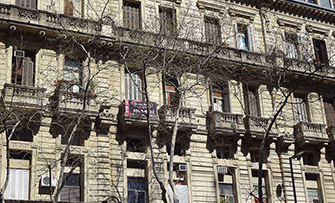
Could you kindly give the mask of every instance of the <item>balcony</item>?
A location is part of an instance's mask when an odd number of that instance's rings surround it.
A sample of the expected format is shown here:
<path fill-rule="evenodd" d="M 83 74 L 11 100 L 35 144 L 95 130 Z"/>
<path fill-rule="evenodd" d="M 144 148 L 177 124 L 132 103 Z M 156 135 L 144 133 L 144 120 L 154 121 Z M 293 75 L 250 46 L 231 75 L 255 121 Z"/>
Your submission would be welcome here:
<path fill-rule="evenodd" d="M 334 143 L 335 145 L 335 126 L 331 126 L 326 129 L 328 135 L 329 141 L 330 142 Z"/>
<path fill-rule="evenodd" d="M 249 115 L 246 115 L 246 117 L 244 117 L 243 122 L 245 126 L 247 133 L 253 137 L 256 137 L 263 138 L 266 131 L 266 129 L 270 120 L 269 118 L 258 117 Z M 277 135 L 277 131 L 275 128 L 275 126 L 273 126 L 270 132 L 270 137 L 276 137 Z"/>
<path fill-rule="evenodd" d="M 243 115 L 224 112 L 212 111 L 214 112 L 210 112 L 208 121 L 209 129 L 210 136 L 214 139 L 219 136 L 233 136 L 238 134 L 239 135 L 243 135 L 245 131 L 245 127 L 243 124 Z"/>
<path fill-rule="evenodd" d="M 181 131 L 187 131 L 192 130 L 190 131 L 195 131 L 197 127 L 195 111 L 197 110 L 194 108 L 184 108 L 184 107 L 179 110 L 179 126 L 178 130 Z M 161 125 L 172 129 L 174 125 L 176 119 L 176 115 L 177 107 L 170 105 L 164 105 L 158 110 Z"/>
<path fill-rule="evenodd" d="M 298 146 L 302 146 L 305 144 L 324 145 L 329 141 L 326 131 L 326 125 L 324 124 L 320 124 L 305 122 L 298 122 L 294 127 L 294 132 Z"/>
<path fill-rule="evenodd" d="M 5 104 L 13 104 L 13 106 L 21 107 L 25 107 L 25 108 L 29 107 L 42 108 L 44 104 L 45 95 L 44 97 L 44 95 L 46 90 L 45 88 L 41 88 L 28 86 L 17 85 L 8 83 L 6 83 L 2 91 L 2 94 L 4 101 Z"/>
<path fill-rule="evenodd" d="M 85 99 L 85 94 L 80 92 L 74 92 L 62 90 L 60 90 L 57 102 L 58 102 L 58 108 L 60 111 L 69 112 L 78 112 L 82 110 L 83 110 L 83 103 Z M 96 96 L 90 93 L 89 92 L 86 96 L 86 101 L 85 112 L 88 113 L 95 115 L 98 110 L 98 106 L 96 102 Z"/>

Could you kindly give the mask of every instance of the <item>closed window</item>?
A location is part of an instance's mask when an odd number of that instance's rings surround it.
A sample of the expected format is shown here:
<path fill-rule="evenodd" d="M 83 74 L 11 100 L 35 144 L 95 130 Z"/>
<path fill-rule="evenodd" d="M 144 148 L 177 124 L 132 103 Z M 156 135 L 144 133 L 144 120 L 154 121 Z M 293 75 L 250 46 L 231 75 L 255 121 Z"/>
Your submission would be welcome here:
<path fill-rule="evenodd" d="M 260 106 L 258 92 L 258 88 L 254 86 L 246 85 L 243 86 L 244 95 L 245 109 L 247 114 L 253 116 L 261 116 L 260 110 Z"/>
<path fill-rule="evenodd" d="M 132 29 L 141 29 L 141 20 L 140 7 L 140 3 L 136 3 L 125 1 L 123 3 L 123 26 Z"/>
<path fill-rule="evenodd" d="M 139 75 L 135 73 L 125 73 L 125 87 L 126 99 L 135 100 L 142 100 L 142 80 L 140 76 L 141 75 Z"/>
<path fill-rule="evenodd" d="M 317 174 L 311 174 L 307 173 L 305 174 L 306 180 L 307 193 L 308 199 L 308 203 L 321 203 L 323 202 L 322 199 L 321 189 L 319 181 L 319 175 Z"/>
<path fill-rule="evenodd" d="M 213 111 L 228 112 L 230 112 L 230 106 L 229 93 L 228 84 L 226 84 L 221 86 L 217 85 L 214 85 L 212 88 L 212 95 Z"/>
<path fill-rule="evenodd" d="M 127 203 L 144 203 L 148 202 L 148 184 L 146 174 L 147 176 L 147 171 L 146 167 L 147 163 L 144 161 L 131 160 L 127 160 Z"/>
<path fill-rule="evenodd" d="M 64 14 L 76 17 L 82 17 L 83 9 L 83 0 L 64 0 Z"/>
<path fill-rule="evenodd" d="M 327 64 L 328 62 L 327 48 L 326 47 L 325 41 L 316 39 L 313 39 L 314 50 L 315 54 L 316 63 L 322 65 Z"/>
<path fill-rule="evenodd" d="M 160 24 L 161 34 L 166 35 L 171 35 L 175 33 L 176 31 L 176 14 L 175 9 L 170 8 L 160 7 L 159 10 Z"/>
<path fill-rule="evenodd" d="M 205 30 L 206 42 L 211 44 L 215 44 L 219 45 L 221 42 L 221 36 L 219 20 L 218 19 L 206 17 L 205 20 Z"/>
<path fill-rule="evenodd" d="M 333 126 L 335 126 L 335 104 L 333 99 L 328 98 L 324 98 L 323 100 L 324 102 L 325 116 L 326 114 L 327 125 L 328 127 Z"/>
<path fill-rule="evenodd" d="M 15 4 L 19 6 L 33 9 L 37 9 L 37 0 L 15 0 Z"/>
<path fill-rule="evenodd" d="M 248 25 L 235 23 L 236 45 L 237 49 L 240 49 L 250 51 L 254 51 L 254 44 L 253 31 L 253 27 L 252 25 Z"/>
<path fill-rule="evenodd" d="M 177 88 L 179 87 L 178 82 L 175 78 L 170 77 L 166 77 L 164 78 L 163 78 L 165 85 L 164 92 L 165 90 L 165 103 L 166 105 L 170 105 L 177 106 L 179 102 L 179 97 L 178 90 Z"/>
<path fill-rule="evenodd" d="M 265 171 L 263 171 L 262 176 L 262 187 L 263 201 L 264 203 L 268 203 L 269 201 L 269 183 L 267 177 L 267 172 Z M 252 170 L 253 189 L 253 194 L 257 196 L 258 196 L 258 189 L 259 191 L 258 182 L 258 170 Z M 256 203 L 256 200 L 255 201 Z"/>
<path fill-rule="evenodd" d="M 66 58 L 65 61 L 63 76 L 64 81 L 66 86 L 66 89 L 72 92 L 80 92 L 82 88 L 83 77 L 82 72 L 82 62 L 79 60 L 77 60 Z"/>
<path fill-rule="evenodd" d="M 294 93 L 294 106 L 293 104 L 294 109 L 294 113 L 295 121 L 298 122 L 309 122 L 308 102 L 307 97 L 305 94 L 302 94 Z"/>
<path fill-rule="evenodd" d="M 283 35 L 285 48 L 286 57 L 289 58 L 298 58 L 298 42 L 298 38 L 297 34 L 290 33 L 286 33 L 286 31 Z"/>
<path fill-rule="evenodd" d="M 19 85 L 30 86 L 34 86 L 35 66 L 35 53 L 33 52 L 26 51 L 20 50 L 15 47 L 14 48 L 14 52 L 12 60 L 13 61 L 12 74 L 12 83 Z"/>
<path fill-rule="evenodd" d="M 234 170 L 233 168 L 218 166 L 218 182 L 220 194 L 219 193 L 220 199 L 219 203 L 220 202 L 224 202 L 235 203 L 236 201 L 235 179 Z"/>

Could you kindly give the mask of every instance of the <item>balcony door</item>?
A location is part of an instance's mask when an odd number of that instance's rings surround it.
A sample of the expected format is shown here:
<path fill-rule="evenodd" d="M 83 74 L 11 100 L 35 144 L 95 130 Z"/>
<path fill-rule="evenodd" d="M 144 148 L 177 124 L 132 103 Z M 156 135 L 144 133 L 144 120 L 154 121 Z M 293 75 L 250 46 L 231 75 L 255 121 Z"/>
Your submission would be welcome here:
<path fill-rule="evenodd" d="M 35 53 L 21 50 L 19 50 L 16 48 L 14 48 L 14 52 L 12 60 L 12 80 L 11 80 L 13 84 L 28 86 L 34 86 L 35 58 Z"/>
<path fill-rule="evenodd" d="M 335 126 L 335 107 L 334 100 L 333 100 L 329 98 L 324 98 L 324 106 L 326 118 L 328 128 L 330 126 Z"/>

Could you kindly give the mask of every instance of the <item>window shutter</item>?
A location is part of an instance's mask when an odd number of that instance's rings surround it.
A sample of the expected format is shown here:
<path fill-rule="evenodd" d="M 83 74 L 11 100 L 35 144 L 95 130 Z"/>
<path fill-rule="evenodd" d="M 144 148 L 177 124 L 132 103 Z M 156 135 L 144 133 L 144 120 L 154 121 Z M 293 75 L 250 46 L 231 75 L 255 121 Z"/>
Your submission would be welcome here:
<path fill-rule="evenodd" d="M 250 25 L 247 27 L 248 41 L 249 51 L 254 51 L 254 38 L 253 31 L 253 27 L 254 26 Z"/>
<path fill-rule="evenodd" d="M 331 100 L 330 101 L 324 100 L 324 106 L 327 123 L 328 128 L 330 126 L 335 126 L 335 108 Z"/>
<path fill-rule="evenodd" d="M 34 64 L 31 59 L 32 58 L 26 57 L 23 61 L 22 79 L 22 85 L 29 86 L 33 86 L 33 82 L 34 78 L 33 79 L 34 73 Z"/>
<path fill-rule="evenodd" d="M 13 169 L 9 169 L 9 182 L 5 192 L 5 199 L 24 200 L 28 200 L 29 196 L 29 170 Z"/>
<path fill-rule="evenodd" d="M 235 33 L 236 47 L 237 49 L 241 49 L 242 47 L 241 40 L 241 36 L 238 31 L 238 25 L 236 21 L 234 25 L 235 27 Z"/>

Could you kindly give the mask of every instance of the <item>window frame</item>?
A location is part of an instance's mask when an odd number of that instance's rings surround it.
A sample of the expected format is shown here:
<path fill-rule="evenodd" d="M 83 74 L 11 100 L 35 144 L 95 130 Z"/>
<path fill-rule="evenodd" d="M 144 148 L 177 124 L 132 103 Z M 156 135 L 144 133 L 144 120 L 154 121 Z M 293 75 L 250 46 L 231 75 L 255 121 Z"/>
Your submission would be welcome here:
<path fill-rule="evenodd" d="M 38 0 L 28 0 L 30 4 L 29 5 L 28 7 L 27 4 L 27 0 L 15 0 L 15 5 L 26 8 L 33 9 L 38 9 Z M 32 2 L 34 2 L 34 6 L 30 6 Z"/>
<path fill-rule="evenodd" d="M 297 122 L 311 122 L 310 107 L 309 108 L 308 95 L 304 93 L 293 92 L 293 100 L 294 98 L 293 104 L 294 120 Z M 306 112 L 301 112 L 299 111 L 303 110 Z M 300 98 L 299 99 L 299 100 L 296 99 Z"/>
<path fill-rule="evenodd" d="M 217 181 L 218 193 L 219 200 L 221 203 L 221 200 L 222 196 L 226 196 L 228 194 L 222 194 L 221 192 L 220 185 L 227 185 L 231 186 L 232 190 L 232 194 L 231 194 L 227 196 L 231 196 L 234 198 L 234 202 L 237 202 L 237 190 L 236 177 L 235 172 L 236 172 L 235 168 L 226 166 L 217 165 L 217 168 L 220 167 L 226 167 L 228 173 L 226 174 L 222 174 L 217 170 L 217 174 L 216 172 L 217 177 Z M 231 176 L 232 180 L 232 183 L 225 183 L 224 179 L 224 175 L 227 175 Z M 220 180 L 221 175 L 222 175 L 222 179 Z M 226 200 L 225 197 L 224 200 Z"/>
<path fill-rule="evenodd" d="M 259 95 L 259 86 L 254 85 L 244 84 L 243 87 L 244 101 L 246 114 L 252 116 L 261 117 L 261 111 Z M 253 103 L 249 102 L 253 100 L 251 100 L 249 92 L 251 92 L 254 96 L 254 101 Z M 254 115 L 255 112 L 258 115 Z M 255 106 L 250 106 L 252 105 L 257 105 Z"/>
<path fill-rule="evenodd" d="M 215 45 L 220 45 L 222 42 L 222 34 L 221 30 L 220 19 L 218 18 L 211 17 L 205 16 L 204 19 L 204 25 L 205 37 L 206 43 L 212 44 Z M 212 37 L 215 35 L 217 35 L 216 39 Z"/>
<path fill-rule="evenodd" d="M 63 0 L 63 14 L 66 15 L 79 18 L 83 18 L 84 14 L 84 0 Z M 79 4 L 77 3 L 80 2 L 80 9 L 79 11 L 76 7 L 76 4 Z M 71 6 L 67 4 L 71 4 L 72 3 L 70 2 L 75 2 L 72 4 L 72 12 L 70 7 L 69 9 L 69 6 Z M 68 9 L 66 9 L 67 7 L 68 5 Z M 78 2 L 76 2 L 74 1 L 78 1 Z"/>
<path fill-rule="evenodd" d="M 177 30 L 177 24 L 176 9 L 168 7 L 163 6 L 159 6 L 159 14 L 160 30 L 160 34 L 164 35 L 165 36 L 172 36 L 176 34 Z M 173 17 L 171 19 L 167 18 L 169 17 Z M 169 14 L 173 15 L 171 16 L 167 15 Z M 173 30 L 168 30 L 171 29 Z M 170 26 L 172 27 L 169 27 Z"/>
<path fill-rule="evenodd" d="M 125 80 L 124 78 L 125 86 L 125 99 L 142 101 L 143 99 L 143 87 L 144 89 L 142 73 L 133 71 L 128 72 L 126 68 L 125 70 Z M 136 80 L 136 84 L 135 82 Z"/>
<path fill-rule="evenodd" d="M 123 18 L 123 26 L 129 29 L 136 30 L 141 30 L 142 28 L 141 24 L 142 24 L 141 14 L 142 16 L 141 9 L 141 2 L 127 0 L 123 0 L 122 6 Z M 130 22 L 130 18 L 128 18 L 130 14 L 136 16 L 137 14 L 138 18 L 135 18 L 134 16 L 134 22 Z M 135 12 L 136 11 L 138 12 Z"/>

